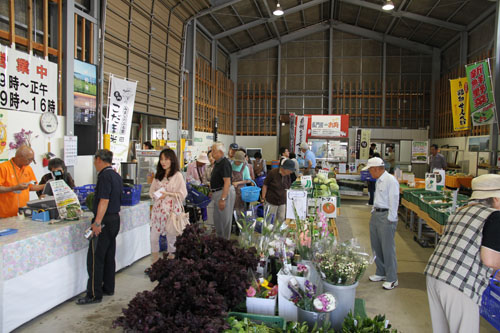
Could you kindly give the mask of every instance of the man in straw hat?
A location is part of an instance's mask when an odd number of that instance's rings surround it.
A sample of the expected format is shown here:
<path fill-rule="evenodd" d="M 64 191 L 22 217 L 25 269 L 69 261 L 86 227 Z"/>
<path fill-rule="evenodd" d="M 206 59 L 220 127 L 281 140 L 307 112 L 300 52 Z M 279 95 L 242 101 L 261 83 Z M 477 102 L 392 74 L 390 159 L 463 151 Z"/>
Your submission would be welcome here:
<path fill-rule="evenodd" d="M 387 281 L 382 284 L 383 289 L 390 290 L 398 286 L 397 267 L 396 248 L 394 238 L 397 226 L 398 218 L 399 196 L 399 184 L 396 178 L 390 174 L 385 169 L 385 162 L 379 157 L 374 157 L 369 159 L 367 165 L 363 170 L 369 170 L 372 178 L 376 179 L 376 187 L 370 221 L 370 236 L 372 251 L 375 255 L 376 270 L 376 274 L 369 277 L 370 281 L 374 282 Z"/>
<path fill-rule="evenodd" d="M 495 269 L 500 269 L 500 210 L 500 175 L 494 174 L 486 174 L 472 179 L 472 191 L 471 202 L 449 217 L 444 232 L 425 269 L 427 288 L 433 331 L 438 332 L 479 332 L 479 307 L 482 296 Z"/>

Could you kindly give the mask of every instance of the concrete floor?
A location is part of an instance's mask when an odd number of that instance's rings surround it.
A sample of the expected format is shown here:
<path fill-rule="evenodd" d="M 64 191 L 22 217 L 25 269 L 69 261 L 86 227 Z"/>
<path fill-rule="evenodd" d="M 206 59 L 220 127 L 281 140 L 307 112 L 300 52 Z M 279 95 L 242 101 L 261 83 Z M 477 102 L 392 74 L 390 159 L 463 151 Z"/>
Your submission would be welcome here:
<path fill-rule="evenodd" d="M 399 286 L 394 290 L 386 291 L 381 288 L 381 283 L 368 282 L 368 276 L 375 273 L 375 265 L 369 267 L 358 288 L 356 296 L 365 300 L 368 315 L 385 314 L 395 328 L 400 332 L 410 333 L 432 332 L 423 271 L 427 261 L 432 252 L 432 248 L 422 248 L 413 239 L 413 234 L 400 222 L 397 229 L 396 243 L 398 262 Z M 151 290 L 154 286 L 144 273 L 145 269 L 151 265 L 151 257 L 148 256 L 118 273 L 116 279 L 116 292 L 114 296 L 104 298 L 102 303 L 94 305 L 78 306 L 74 304 L 74 300 L 70 300 L 18 328 L 15 332 L 118 332 L 122 330 L 111 328 L 112 321 L 121 314 L 121 309 L 127 306 L 128 302 L 134 297 L 136 293 L 145 290 Z M 364 205 L 367 200 L 346 200 L 342 199 L 341 216 L 337 222 L 341 239 L 345 240 L 355 236 L 367 250 L 370 250 L 368 225 L 370 214 L 370 207 Z M 481 333 L 496 332 L 491 325 L 481 319 Z"/>

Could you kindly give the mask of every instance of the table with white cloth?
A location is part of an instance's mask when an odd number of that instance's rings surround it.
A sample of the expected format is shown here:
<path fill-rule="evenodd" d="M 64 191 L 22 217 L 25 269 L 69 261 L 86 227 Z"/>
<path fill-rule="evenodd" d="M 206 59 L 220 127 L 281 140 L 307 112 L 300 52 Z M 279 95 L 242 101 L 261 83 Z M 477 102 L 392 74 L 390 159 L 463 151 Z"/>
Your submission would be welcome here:
<path fill-rule="evenodd" d="M 0 237 L 0 332 L 8 332 L 65 301 L 85 291 L 88 278 L 86 260 L 89 242 L 84 236 L 85 230 L 89 227 L 93 213 L 87 212 L 77 221 L 60 222 L 53 224 L 33 221 L 28 218 L 23 219 L 13 218 L 0 219 L 0 229 L 13 228 L 18 229 L 17 233 Z M 116 271 L 128 266 L 139 259 L 151 253 L 150 238 L 150 202 L 141 202 L 134 206 L 121 207 L 121 220 L 120 231 L 116 240 Z"/>

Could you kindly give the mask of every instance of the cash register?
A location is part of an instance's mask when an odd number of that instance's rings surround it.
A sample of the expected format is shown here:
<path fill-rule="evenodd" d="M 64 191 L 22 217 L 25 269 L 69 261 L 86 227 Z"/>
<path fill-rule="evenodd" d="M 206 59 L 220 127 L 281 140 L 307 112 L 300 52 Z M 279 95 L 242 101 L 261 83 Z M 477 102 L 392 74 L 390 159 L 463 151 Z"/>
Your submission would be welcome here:
<path fill-rule="evenodd" d="M 59 219 L 59 214 L 57 208 L 56 202 L 54 196 L 47 196 L 41 199 L 38 199 L 27 202 L 27 207 L 20 208 L 20 211 L 23 212 L 25 216 L 31 216 L 33 211 L 37 211 L 42 210 L 49 211 L 50 217 L 52 219 Z"/>

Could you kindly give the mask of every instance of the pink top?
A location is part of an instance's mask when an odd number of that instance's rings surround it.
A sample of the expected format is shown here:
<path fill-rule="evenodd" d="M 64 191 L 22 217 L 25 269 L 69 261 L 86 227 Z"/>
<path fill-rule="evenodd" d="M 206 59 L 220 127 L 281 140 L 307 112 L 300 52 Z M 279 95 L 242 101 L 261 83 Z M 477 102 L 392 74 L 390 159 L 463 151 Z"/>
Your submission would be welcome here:
<path fill-rule="evenodd" d="M 197 167 L 197 163 L 198 162 L 194 161 L 189 164 L 188 165 L 187 169 L 186 176 L 188 182 L 195 180 L 202 182 L 203 182 L 203 179 L 200 179 L 199 174 L 203 177 L 204 172 L 206 167 L 206 164 L 199 168 L 199 173 L 198 175 Z"/>

